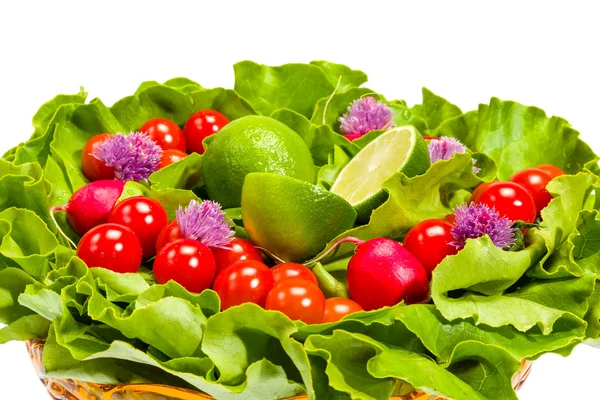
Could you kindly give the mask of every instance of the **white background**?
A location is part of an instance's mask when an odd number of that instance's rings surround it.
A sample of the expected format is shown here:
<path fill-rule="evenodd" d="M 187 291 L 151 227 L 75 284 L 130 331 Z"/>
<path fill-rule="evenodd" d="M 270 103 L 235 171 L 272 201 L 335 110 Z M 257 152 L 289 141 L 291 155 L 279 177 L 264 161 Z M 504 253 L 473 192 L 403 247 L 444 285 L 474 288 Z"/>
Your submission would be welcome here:
<path fill-rule="evenodd" d="M 27 139 L 32 131 L 30 120 L 39 106 L 59 93 L 76 93 L 82 84 L 90 94 L 90 98 L 99 97 L 107 104 L 132 93 L 140 82 L 186 76 L 208 87 L 233 85 L 232 63 L 248 58 L 269 65 L 324 59 L 346 64 L 366 72 L 370 78 L 368 87 L 391 98 L 402 98 L 413 104 L 420 101 L 420 87 L 425 86 L 467 110 L 495 96 L 541 107 L 549 113 L 566 117 L 599 154 L 600 88 L 600 25 L 592 3 L 565 2 L 559 6 L 546 2 L 460 2 L 302 1 L 190 2 L 104 1 L 99 2 L 0 2 L 0 151 Z M 519 394 L 521 400 L 599 398 L 597 371 L 600 350 L 582 345 L 567 359 L 550 354 L 535 363 L 530 379 Z M 36 379 L 22 343 L 0 346 L 0 399 L 46 399 L 46 395 Z"/>

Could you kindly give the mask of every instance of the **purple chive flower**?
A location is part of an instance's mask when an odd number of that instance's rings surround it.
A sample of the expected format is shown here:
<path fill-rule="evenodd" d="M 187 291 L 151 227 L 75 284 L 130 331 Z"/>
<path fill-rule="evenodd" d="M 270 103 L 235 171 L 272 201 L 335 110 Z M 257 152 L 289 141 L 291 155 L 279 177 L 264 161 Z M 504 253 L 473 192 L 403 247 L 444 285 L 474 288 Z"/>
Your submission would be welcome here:
<path fill-rule="evenodd" d="M 359 137 L 373 130 L 385 129 L 393 127 L 392 118 L 392 111 L 388 106 L 378 101 L 372 97 L 364 97 L 354 101 L 352 105 L 348 107 L 348 112 L 338 119 L 341 124 L 340 128 L 344 134 L 351 135 L 355 138 Z"/>
<path fill-rule="evenodd" d="M 204 201 L 200 203 L 192 199 L 185 209 L 180 206 L 176 213 L 177 223 L 184 237 L 198 240 L 209 247 L 225 248 L 233 239 L 234 233 L 226 218 L 225 214 L 221 209 L 220 204 L 212 201 Z"/>
<path fill-rule="evenodd" d="M 91 155 L 115 170 L 115 179 L 123 181 L 136 181 L 147 180 L 151 174 L 159 169 L 160 160 L 162 153 L 162 149 L 145 133 L 134 132 L 127 135 L 120 133 L 116 134 L 101 142 L 95 144 Z"/>
<path fill-rule="evenodd" d="M 468 205 L 458 206 L 455 210 L 455 226 L 452 228 L 451 233 L 455 240 L 452 244 L 458 248 L 463 248 L 468 238 L 477 238 L 487 234 L 495 245 L 500 248 L 504 248 L 512 246 L 515 242 L 515 234 L 516 229 L 512 227 L 513 221 L 505 217 L 499 217 L 499 213 L 493 208 L 489 208 L 487 205 L 472 203 Z"/>
<path fill-rule="evenodd" d="M 448 160 L 452 158 L 455 153 L 464 153 L 468 150 L 461 142 L 454 138 L 445 136 L 439 138 L 430 140 L 428 146 L 431 165 L 441 160 Z M 478 173 L 481 169 L 475 166 L 476 160 L 473 160 L 473 169 L 474 173 Z"/>

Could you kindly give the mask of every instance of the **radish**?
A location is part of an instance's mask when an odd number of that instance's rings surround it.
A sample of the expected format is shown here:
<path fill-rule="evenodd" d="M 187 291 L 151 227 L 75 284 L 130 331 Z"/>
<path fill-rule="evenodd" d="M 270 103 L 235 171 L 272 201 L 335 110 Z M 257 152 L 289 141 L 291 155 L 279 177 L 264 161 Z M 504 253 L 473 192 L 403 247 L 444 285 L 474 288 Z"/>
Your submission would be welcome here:
<path fill-rule="evenodd" d="M 407 304 L 423 302 L 429 297 L 429 284 L 426 271 L 419 261 L 407 250 L 400 244 L 390 239 L 382 238 L 375 238 L 359 244 L 356 252 L 349 261 L 347 272 L 347 283 L 350 297 L 359 304 L 367 311 L 387 306 L 392 306 L 402 301 Z"/>
<path fill-rule="evenodd" d="M 66 206 L 55 206 L 50 209 L 51 216 L 56 211 L 65 211 L 67 216 L 67 220 L 77 233 L 82 235 L 94 227 L 107 222 L 110 212 L 122 193 L 126 182 L 114 180 L 99 180 L 88 184 L 77 190 L 71 197 Z M 58 229 L 64 234 L 56 223 Z"/>
<path fill-rule="evenodd" d="M 315 263 L 328 255 L 343 243 L 352 243 L 358 246 L 348 265 L 346 279 L 350 297 L 367 311 L 398 304 L 403 301 L 407 304 L 417 303 L 426 301 L 429 296 L 429 283 L 426 270 L 416 257 L 397 242 L 386 238 L 377 238 L 366 241 L 351 237 L 346 237 L 338 241 L 327 251 L 318 258 L 310 261 L 310 263 Z"/>

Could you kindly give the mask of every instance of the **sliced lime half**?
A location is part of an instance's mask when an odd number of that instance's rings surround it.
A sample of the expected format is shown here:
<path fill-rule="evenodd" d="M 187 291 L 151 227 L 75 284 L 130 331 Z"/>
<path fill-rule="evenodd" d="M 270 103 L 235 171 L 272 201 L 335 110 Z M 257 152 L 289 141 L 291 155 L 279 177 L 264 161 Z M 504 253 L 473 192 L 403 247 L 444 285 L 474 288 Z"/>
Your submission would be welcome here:
<path fill-rule="evenodd" d="M 391 129 L 376 138 L 362 149 L 342 170 L 331 187 L 331 192 L 336 194 L 345 199 L 356 208 L 360 220 L 367 220 L 372 210 L 382 204 L 386 197 L 382 189 L 383 183 L 397 172 L 403 172 L 408 178 L 425 173 L 430 165 L 429 155 L 426 142 L 418 131 L 412 126 L 404 126 Z"/>

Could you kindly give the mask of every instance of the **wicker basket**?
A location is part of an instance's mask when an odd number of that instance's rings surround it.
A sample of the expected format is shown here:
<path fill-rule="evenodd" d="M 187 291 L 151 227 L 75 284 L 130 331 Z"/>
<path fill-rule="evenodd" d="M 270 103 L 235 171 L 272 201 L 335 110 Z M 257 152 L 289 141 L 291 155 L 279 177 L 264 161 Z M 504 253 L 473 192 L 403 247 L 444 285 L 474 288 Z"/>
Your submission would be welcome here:
<path fill-rule="evenodd" d="M 47 389 L 52 399 L 60 400 L 197 400 L 214 399 L 213 397 L 194 391 L 161 385 L 145 384 L 113 385 L 104 385 L 67 379 L 56 379 L 46 377 L 42 361 L 44 342 L 39 340 L 32 340 L 27 342 L 27 348 L 39 378 Z M 531 362 L 523 360 L 522 369 L 513 376 L 513 385 L 516 391 L 523 384 L 530 372 Z M 401 397 L 393 397 L 397 400 L 443 400 L 442 398 L 416 391 Z M 289 400 L 302 400 L 308 397 L 300 396 Z"/>

